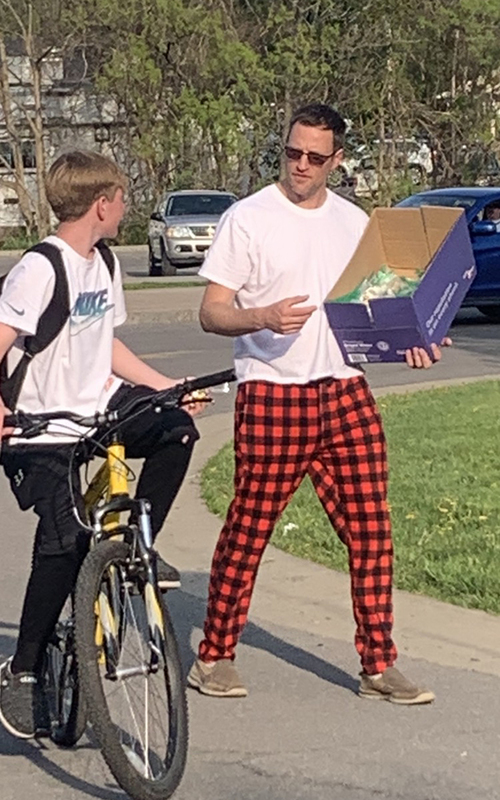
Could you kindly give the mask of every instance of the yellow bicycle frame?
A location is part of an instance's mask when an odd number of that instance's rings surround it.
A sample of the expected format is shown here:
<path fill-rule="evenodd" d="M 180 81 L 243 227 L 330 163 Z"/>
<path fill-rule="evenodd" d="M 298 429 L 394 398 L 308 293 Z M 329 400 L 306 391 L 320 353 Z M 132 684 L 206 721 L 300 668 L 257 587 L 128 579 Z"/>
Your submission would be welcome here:
<path fill-rule="evenodd" d="M 90 483 L 84 496 L 85 507 L 88 512 L 102 500 L 109 501 L 112 497 L 128 495 L 128 471 L 125 460 L 125 446 L 118 442 L 113 442 L 107 446 L 107 457 Z M 97 647 L 102 647 L 104 640 L 104 634 L 116 637 L 116 624 L 107 598 L 101 592 L 99 598 L 96 602 L 95 612 L 96 616 L 96 626 L 95 639 Z M 119 526 L 120 516 L 119 512 L 107 514 L 107 519 L 104 525 L 105 530 L 110 531 Z M 101 663 L 105 660 L 102 652 L 99 657 Z"/>
<path fill-rule="evenodd" d="M 92 480 L 84 496 L 85 505 L 87 512 L 102 500 L 109 501 L 112 497 L 128 495 L 128 471 L 125 461 L 125 446 L 117 441 L 107 445 L 107 458 Z M 110 513 L 104 526 L 106 530 L 111 530 L 119 524 L 119 513 Z"/>

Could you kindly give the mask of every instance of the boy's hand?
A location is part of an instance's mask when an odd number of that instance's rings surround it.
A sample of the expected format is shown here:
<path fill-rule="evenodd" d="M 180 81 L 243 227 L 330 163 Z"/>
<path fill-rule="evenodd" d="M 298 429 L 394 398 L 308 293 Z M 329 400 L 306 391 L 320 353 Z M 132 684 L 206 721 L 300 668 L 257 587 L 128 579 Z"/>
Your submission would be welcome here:
<path fill-rule="evenodd" d="M 206 399 L 203 403 L 204 398 L 200 395 L 197 399 L 195 391 L 193 394 L 187 394 L 182 397 L 181 406 L 192 416 L 199 414 L 211 401 L 210 394 L 204 393 Z M 162 391 L 183 383 L 188 380 L 192 380 L 194 376 L 190 376 L 183 378 L 176 379 L 165 376 L 159 374 L 153 387 L 157 391 Z"/>
<path fill-rule="evenodd" d="M 407 364 L 410 368 L 427 369 L 437 362 L 441 359 L 441 348 L 437 345 L 433 343 L 431 347 L 433 358 L 431 358 L 425 349 L 416 347 L 407 350 L 405 355 Z M 452 341 L 449 337 L 445 337 L 441 342 L 441 346 L 452 346 Z"/>
<path fill-rule="evenodd" d="M 182 407 L 186 409 L 191 416 L 195 416 L 203 411 L 212 400 L 212 399 L 208 391 L 204 390 L 197 390 L 190 394 L 184 396 L 182 403 Z"/>
<path fill-rule="evenodd" d="M 5 406 L 0 399 L 0 438 L 5 438 L 9 436 L 16 430 L 12 427 L 4 428 L 4 420 L 5 416 L 11 413 L 9 409 Z"/>
<path fill-rule="evenodd" d="M 186 394 L 182 399 L 182 406 L 191 416 L 195 416 L 203 411 L 212 400 L 209 391 L 205 390 L 196 390 L 190 394 Z M 194 376 L 189 376 L 179 382 L 186 380 L 192 380 Z"/>

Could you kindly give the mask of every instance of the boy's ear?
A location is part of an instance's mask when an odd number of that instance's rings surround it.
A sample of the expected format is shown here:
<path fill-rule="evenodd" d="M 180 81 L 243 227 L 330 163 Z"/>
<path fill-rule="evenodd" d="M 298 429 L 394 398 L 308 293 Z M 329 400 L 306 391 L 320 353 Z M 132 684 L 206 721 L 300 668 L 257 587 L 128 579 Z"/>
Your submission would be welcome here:
<path fill-rule="evenodd" d="M 95 200 L 95 206 L 97 215 L 99 220 L 102 221 L 105 219 L 106 212 L 106 208 L 108 201 L 106 197 L 103 195 Z"/>

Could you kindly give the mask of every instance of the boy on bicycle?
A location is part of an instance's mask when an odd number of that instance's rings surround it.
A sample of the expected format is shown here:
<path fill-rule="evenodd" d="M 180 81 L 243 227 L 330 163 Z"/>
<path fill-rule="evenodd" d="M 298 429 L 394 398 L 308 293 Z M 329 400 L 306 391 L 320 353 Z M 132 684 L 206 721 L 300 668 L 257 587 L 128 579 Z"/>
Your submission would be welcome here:
<path fill-rule="evenodd" d="M 126 312 L 118 260 L 111 270 L 96 245 L 103 238 L 115 238 L 125 210 L 126 177 L 113 161 L 96 153 L 77 151 L 64 154 L 53 163 L 47 178 L 47 196 L 59 223 L 56 233 L 43 240 L 59 250 L 68 284 L 69 317 L 53 341 L 30 361 L 17 398 L 16 408 L 31 413 L 66 410 L 85 416 L 125 404 L 132 396 L 166 389 L 178 382 L 149 367 L 114 336 L 114 329 L 125 322 Z M 22 511 L 32 507 L 38 518 L 30 576 L 26 592 L 15 655 L 0 667 L 0 720 L 13 735 L 26 739 L 51 728 L 41 682 L 45 649 L 64 604 L 75 585 L 78 571 L 88 549 L 88 535 L 78 520 L 85 518 L 78 465 L 73 466 L 71 480 L 79 514 L 75 514 L 69 484 L 70 457 L 81 431 L 73 423 L 52 423 L 47 433 L 29 439 L 13 438 L 3 450 L 2 463 Z M 131 458 L 145 458 L 137 489 L 138 495 L 151 501 L 153 534 L 157 535 L 185 476 L 197 432 L 189 413 L 179 408 L 157 415 L 152 408 L 121 427 L 121 436 Z M 0 297 L 0 360 L 7 359 L 7 375 L 11 374 L 23 354 L 26 338 L 34 335 L 44 310 L 53 299 L 56 279 L 55 269 L 48 257 L 38 252 L 27 252 L 8 275 Z M 158 571 L 160 588 L 179 586 L 179 573 L 159 558 Z M 0 432 L 7 407 L 6 395 L 0 383 Z"/>

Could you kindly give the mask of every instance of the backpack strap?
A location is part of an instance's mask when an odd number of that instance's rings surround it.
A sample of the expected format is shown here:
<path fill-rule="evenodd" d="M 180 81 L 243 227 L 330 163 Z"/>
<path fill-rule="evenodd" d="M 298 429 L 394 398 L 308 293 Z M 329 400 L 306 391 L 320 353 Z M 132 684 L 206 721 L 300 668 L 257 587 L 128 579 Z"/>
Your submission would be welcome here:
<path fill-rule="evenodd" d="M 55 273 L 55 282 L 53 294 L 46 308 L 39 318 L 36 333 L 32 336 L 25 336 L 23 355 L 10 376 L 6 376 L 6 357 L 2 363 L 1 394 L 5 404 L 14 411 L 24 381 L 29 364 L 34 356 L 41 352 L 52 343 L 64 326 L 70 314 L 69 289 L 65 270 L 60 250 L 54 245 L 47 242 L 41 242 L 26 251 L 40 253 L 51 263 Z"/>
<path fill-rule="evenodd" d="M 28 252 L 35 252 L 45 256 L 51 264 L 55 273 L 55 282 L 53 294 L 46 308 L 40 317 L 34 336 L 26 337 L 25 346 L 25 351 L 32 357 L 42 351 L 53 342 L 64 326 L 70 314 L 70 303 L 68 282 L 61 252 L 58 247 L 47 242 L 41 242 L 31 248 Z"/>
<path fill-rule="evenodd" d="M 102 240 L 101 240 L 96 243 L 96 247 L 103 259 L 110 275 L 112 281 L 114 277 L 115 265 L 115 259 L 113 253 L 107 244 Z"/>

